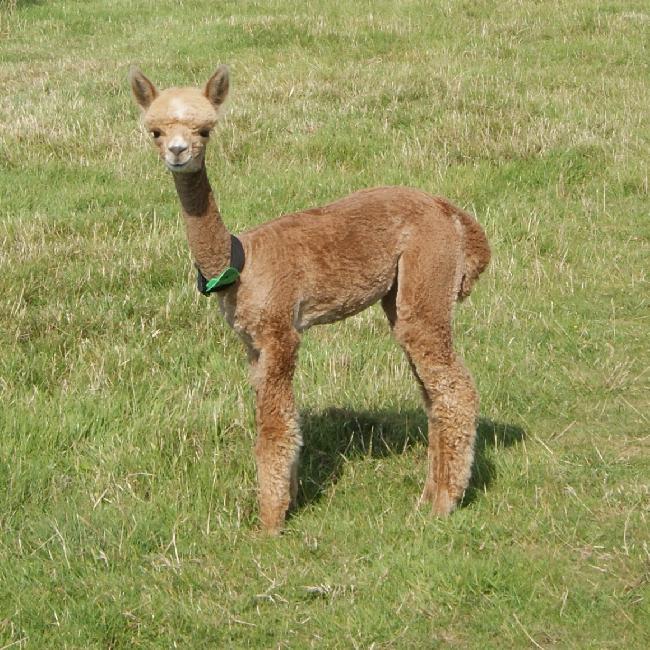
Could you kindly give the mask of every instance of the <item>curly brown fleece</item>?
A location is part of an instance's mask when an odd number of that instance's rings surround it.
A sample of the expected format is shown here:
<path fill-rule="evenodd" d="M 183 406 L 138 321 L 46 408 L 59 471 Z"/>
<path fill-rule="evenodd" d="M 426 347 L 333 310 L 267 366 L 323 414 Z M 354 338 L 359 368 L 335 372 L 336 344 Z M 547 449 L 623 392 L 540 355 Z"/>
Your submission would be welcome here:
<path fill-rule="evenodd" d="M 283 216 L 240 235 L 247 260 L 239 281 L 218 294 L 221 310 L 246 345 L 256 399 L 257 442 L 255 449 L 258 477 L 261 521 L 266 532 L 280 532 L 288 509 L 297 494 L 297 467 L 302 440 L 292 386 L 301 332 L 313 325 L 341 320 L 381 300 L 393 333 L 405 352 L 422 391 L 429 424 L 428 472 L 421 498 L 439 515 L 448 515 L 460 501 L 470 479 L 479 400 L 470 374 L 452 348 L 451 320 L 455 302 L 466 297 L 491 257 L 485 233 L 473 217 L 444 199 L 405 187 L 382 187 L 360 191 L 325 206 Z M 228 70 L 222 65 L 203 88 L 173 88 L 159 92 L 137 68 L 130 71 L 131 88 L 162 159 L 174 175 L 192 255 L 206 278 L 216 277 L 228 264 L 231 238 L 220 216 L 205 170 L 204 151 L 219 108 L 228 93 Z"/>

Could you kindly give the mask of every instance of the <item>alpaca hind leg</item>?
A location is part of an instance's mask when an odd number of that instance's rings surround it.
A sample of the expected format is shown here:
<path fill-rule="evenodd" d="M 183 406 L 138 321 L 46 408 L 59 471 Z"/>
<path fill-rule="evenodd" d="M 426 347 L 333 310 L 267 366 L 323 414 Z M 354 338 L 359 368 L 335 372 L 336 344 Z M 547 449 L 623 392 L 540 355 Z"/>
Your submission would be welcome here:
<path fill-rule="evenodd" d="M 441 366 L 419 366 L 431 403 L 428 415 L 429 425 L 428 470 L 425 485 L 420 499 L 421 503 L 430 503 L 435 514 L 444 515 L 451 513 L 461 499 L 469 483 L 474 451 L 474 444 L 476 432 L 476 418 L 478 411 L 478 398 L 471 377 L 460 360 L 456 358 L 452 363 Z"/>
<path fill-rule="evenodd" d="M 279 533 L 283 525 L 288 508 L 295 502 L 298 487 L 297 474 L 300 449 L 302 444 L 298 415 L 293 398 L 292 383 L 299 340 L 296 332 L 288 332 L 282 336 L 274 338 L 260 347 L 260 353 L 253 371 L 253 379 L 256 395 L 257 440 L 255 450 L 258 477 L 260 516 L 263 528 L 271 534 Z"/>
<path fill-rule="evenodd" d="M 430 503 L 435 514 L 446 515 L 453 511 L 468 486 L 473 458 L 478 408 L 478 397 L 471 376 L 452 349 L 451 315 L 455 301 L 457 276 L 452 246 L 448 246 L 449 258 L 438 253 L 435 274 L 427 274 L 420 261 L 427 258 L 424 251 L 412 251 L 404 255 L 400 261 L 394 311 L 390 309 L 390 293 L 384 300 L 384 308 L 392 325 L 393 332 L 405 351 L 421 389 L 428 418 L 428 473 L 420 501 Z"/>
<path fill-rule="evenodd" d="M 391 330 L 394 334 L 394 330 L 397 319 L 397 308 L 396 304 L 397 290 L 397 283 L 395 283 L 389 292 L 382 298 L 381 305 L 388 319 Z M 407 350 L 402 346 L 404 350 L 412 372 L 419 386 L 425 406 L 425 409 L 428 415 L 431 406 L 428 394 L 422 381 L 418 374 L 417 370 Z"/>

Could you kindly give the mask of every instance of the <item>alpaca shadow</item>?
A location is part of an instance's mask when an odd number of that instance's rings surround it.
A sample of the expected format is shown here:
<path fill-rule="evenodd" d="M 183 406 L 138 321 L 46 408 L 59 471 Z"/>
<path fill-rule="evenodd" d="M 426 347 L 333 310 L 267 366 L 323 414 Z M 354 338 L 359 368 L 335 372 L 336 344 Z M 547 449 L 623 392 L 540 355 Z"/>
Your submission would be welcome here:
<path fill-rule="evenodd" d="M 302 413 L 301 418 L 304 443 L 299 472 L 300 487 L 297 502 L 298 509 L 320 499 L 329 486 L 337 483 L 347 459 L 363 457 L 380 458 L 402 453 L 412 448 L 421 448 L 426 455 L 427 439 L 427 418 L 422 410 L 365 412 L 336 408 L 330 408 L 320 412 L 309 411 Z M 488 490 L 496 475 L 495 465 L 490 457 L 490 449 L 507 448 L 525 439 L 525 431 L 519 426 L 495 422 L 486 418 L 479 418 L 471 480 L 460 506 L 464 507 L 475 501 L 481 492 Z M 420 480 L 423 487 L 425 476 Z"/>

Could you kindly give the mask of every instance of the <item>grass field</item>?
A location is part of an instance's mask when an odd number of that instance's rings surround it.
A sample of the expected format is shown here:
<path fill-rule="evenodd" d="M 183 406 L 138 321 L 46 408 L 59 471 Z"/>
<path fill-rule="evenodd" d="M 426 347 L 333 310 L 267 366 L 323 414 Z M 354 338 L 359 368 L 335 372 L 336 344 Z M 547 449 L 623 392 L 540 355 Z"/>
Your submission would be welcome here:
<path fill-rule="evenodd" d="M 0 648 L 645 648 L 650 646 L 649 239 L 648 153 L 650 142 L 650 12 L 647 2 L 575 0 L 331 2 L 248 1 L 12 0 L 0 8 Z M 313 329 L 304 338 L 296 384 L 305 437 L 300 502 L 281 539 L 266 539 L 258 530 L 253 457 L 254 418 L 243 349 L 212 302 L 197 295 L 171 178 L 150 150 L 125 81 L 129 64 L 136 63 L 160 86 L 203 83 L 219 62 L 231 64 L 231 97 L 207 163 L 227 223 L 235 233 L 288 211 L 327 202 L 363 186 L 404 183 L 444 195 L 475 213 L 490 236 L 494 261 L 456 317 L 457 346 L 475 376 L 482 402 L 474 477 L 463 508 L 443 521 L 414 508 L 425 477 L 426 422 L 408 366 L 377 307 L 341 324 Z"/>

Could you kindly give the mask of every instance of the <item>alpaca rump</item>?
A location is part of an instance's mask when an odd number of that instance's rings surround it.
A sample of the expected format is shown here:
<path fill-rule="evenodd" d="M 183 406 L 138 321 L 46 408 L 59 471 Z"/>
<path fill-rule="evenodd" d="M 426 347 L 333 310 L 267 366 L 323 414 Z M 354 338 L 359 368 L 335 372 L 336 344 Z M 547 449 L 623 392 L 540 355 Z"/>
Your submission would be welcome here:
<path fill-rule="evenodd" d="M 490 259 L 490 250 L 484 231 L 474 218 L 445 199 L 411 188 L 383 187 L 360 191 L 325 206 L 283 216 L 239 235 L 246 260 L 239 279 L 217 294 L 220 308 L 246 347 L 256 402 L 257 441 L 255 446 L 261 526 L 270 533 L 279 533 L 298 489 L 297 470 L 302 441 L 292 385 L 301 332 L 313 325 L 338 321 L 381 301 L 392 332 L 404 350 L 422 393 L 428 420 L 428 470 L 420 502 L 429 504 L 435 514 L 447 515 L 457 506 L 470 480 L 479 399 L 470 374 L 452 347 L 452 320 L 454 304 L 468 295 Z M 221 65 L 203 88 L 171 88 L 161 92 L 136 68 L 129 75 L 133 94 L 159 155 L 173 175 L 180 202 L 191 253 L 204 278 L 216 278 L 229 266 L 231 237 L 221 217 L 208 180 L 205 164 L 205 149 L 217 120 L 217 113 L 228 92 L 228 69 Z"/>

